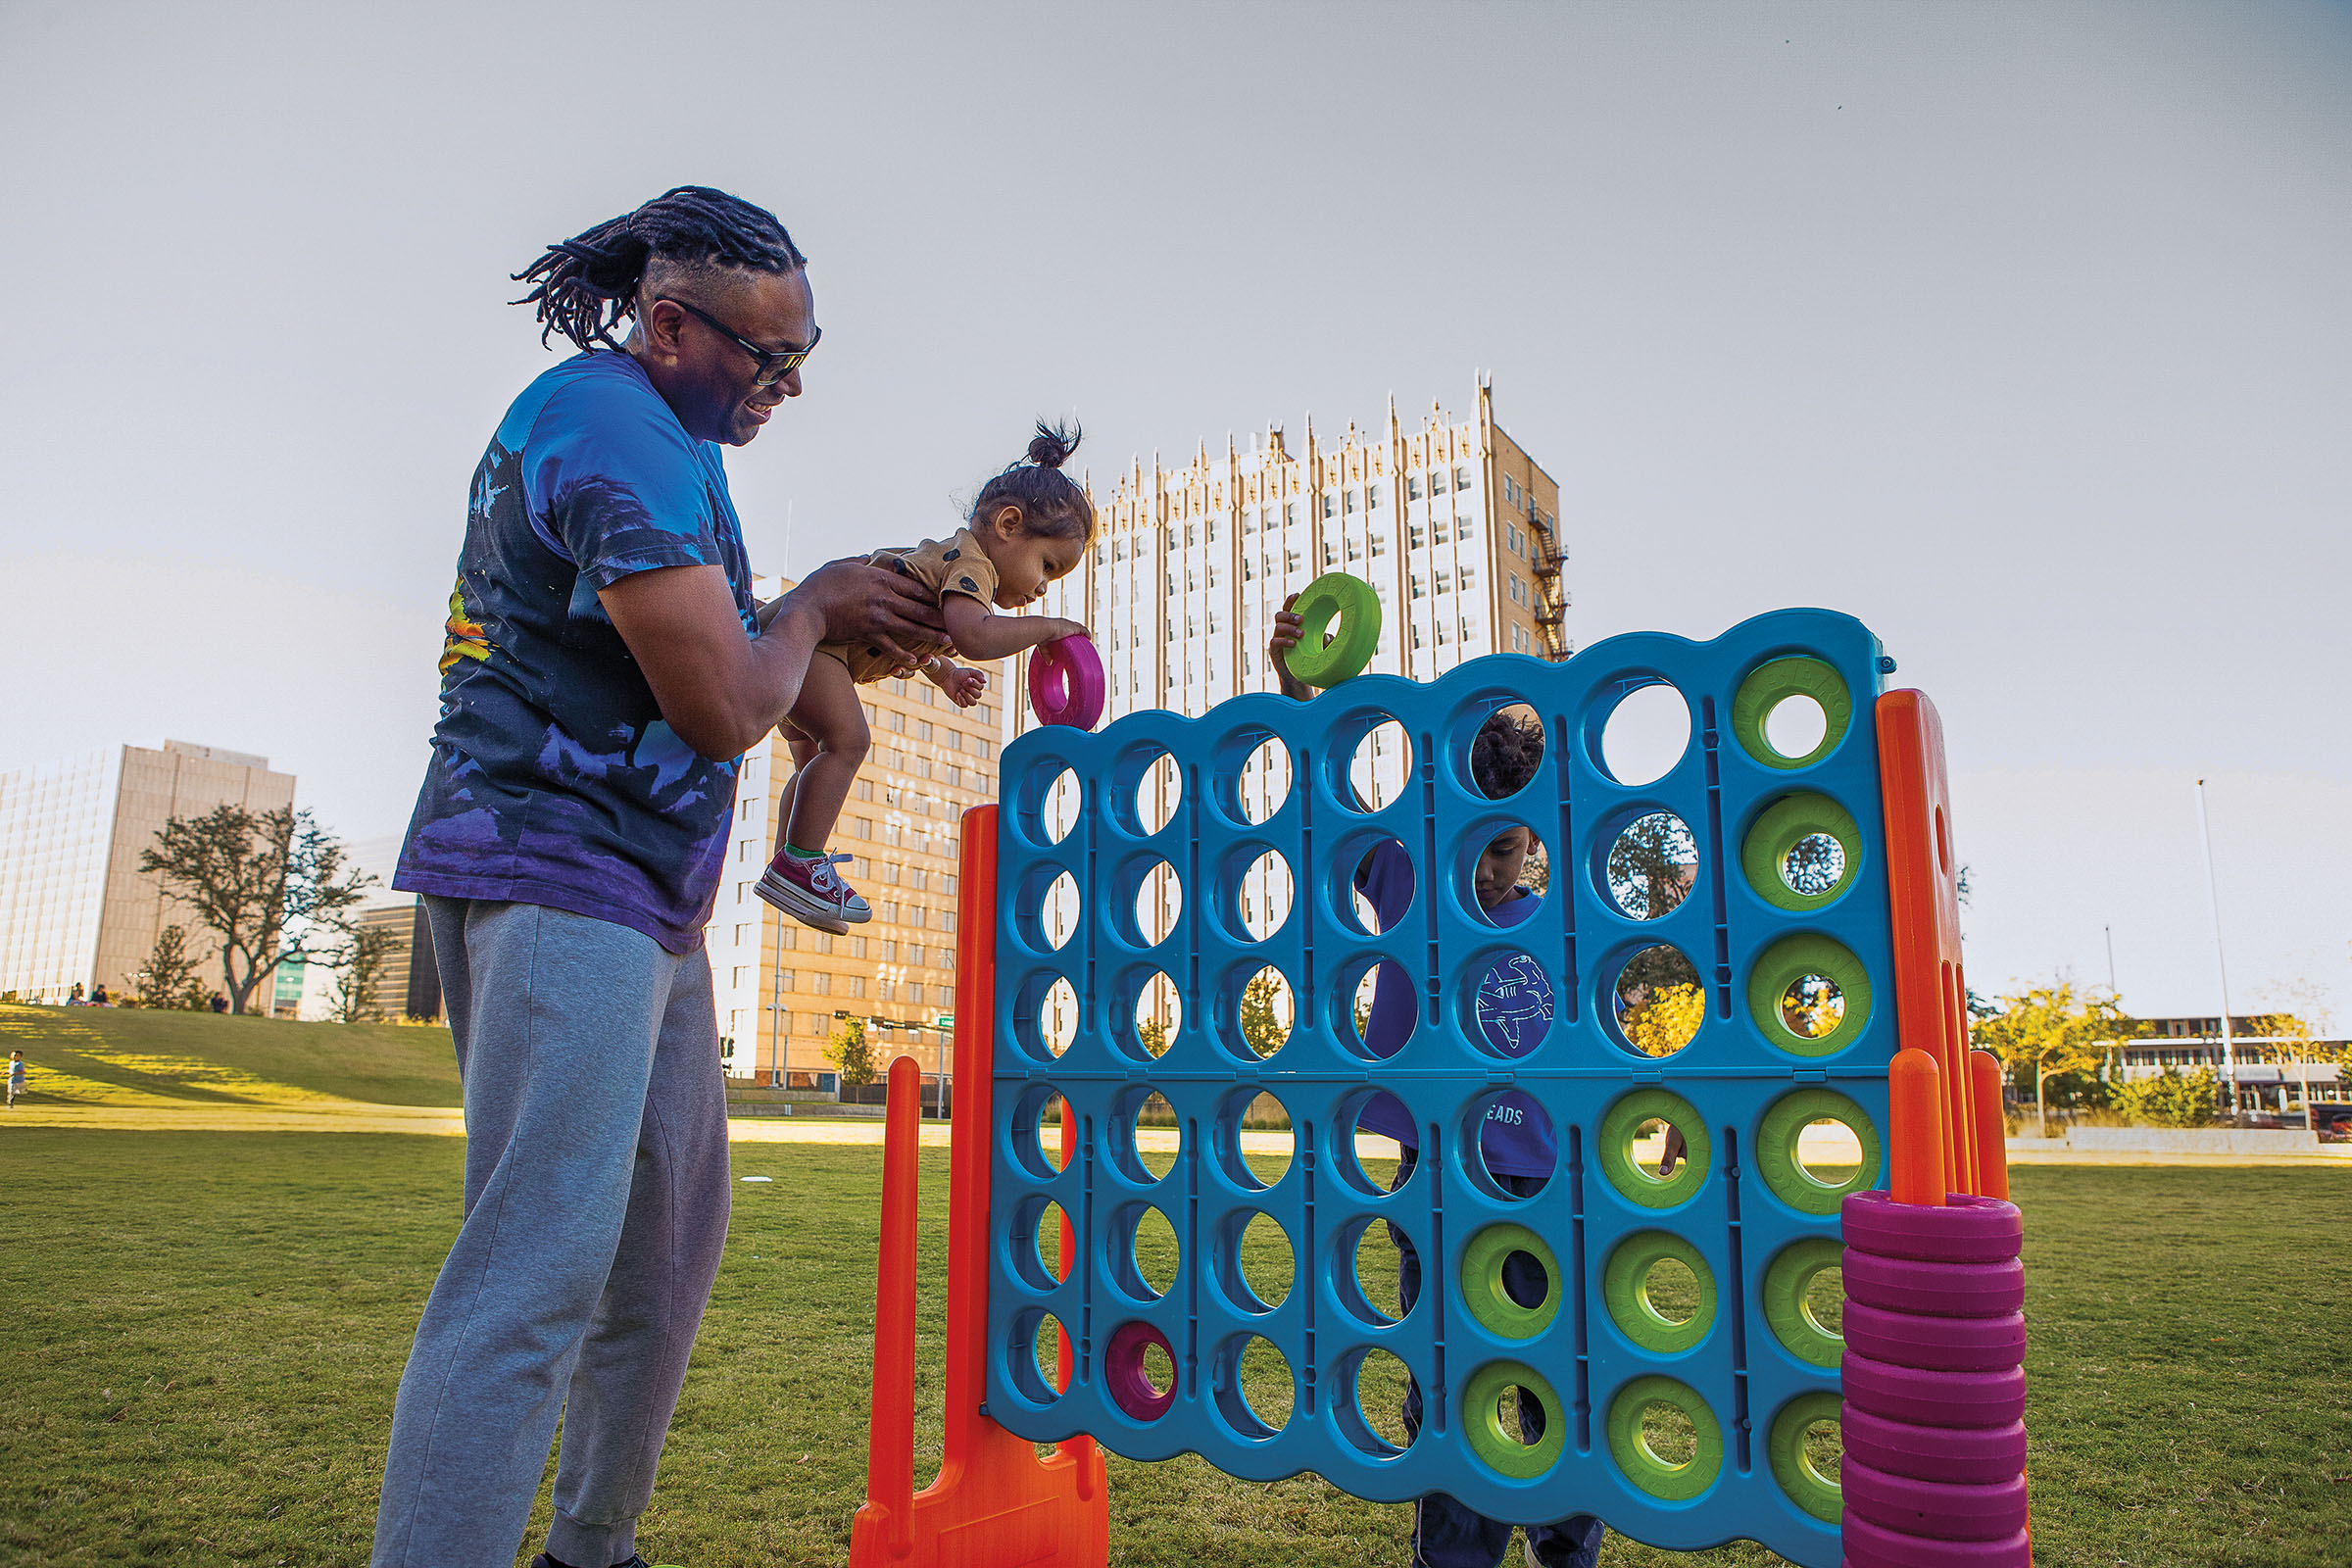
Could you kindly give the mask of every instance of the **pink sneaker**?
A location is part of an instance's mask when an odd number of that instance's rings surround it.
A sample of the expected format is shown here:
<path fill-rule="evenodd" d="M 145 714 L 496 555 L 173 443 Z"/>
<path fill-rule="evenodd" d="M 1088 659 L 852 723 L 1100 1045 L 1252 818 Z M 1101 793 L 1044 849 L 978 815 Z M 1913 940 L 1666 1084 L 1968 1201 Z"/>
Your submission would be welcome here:
<path fill-rule="evenodd" d="M 846 933 L 849 922 L 863 922 L 871 919 L 871 906 L 834 871 L 833 864 L 855 858 L 848 853 L 808 858 L 802 858 L 780 848 L 756 887 L 760 898 L 811 927 L 837 934 Z"/>

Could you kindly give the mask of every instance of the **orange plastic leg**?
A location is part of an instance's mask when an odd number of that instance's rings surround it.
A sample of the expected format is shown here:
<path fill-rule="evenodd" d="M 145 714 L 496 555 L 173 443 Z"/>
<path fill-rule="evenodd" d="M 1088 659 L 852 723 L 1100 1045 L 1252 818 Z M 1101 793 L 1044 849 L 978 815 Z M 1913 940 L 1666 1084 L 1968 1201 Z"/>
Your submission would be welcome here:
<path fill-rule="evenodd" d="M 1973 1082 L 1972 1110 L 1975 1124 L 1977 1194 L 2005 1200 L 2010 1197 L 2005 1148 L 2006 1128 L 2002 1097 L 2002 1065 L 1988 1051 L 1973 1050 L 1969 1054 L 1969 1069 Z"/>
<path fill-rule="evenodd" d="M 1898 1052 L 1889 1066 L 1891 1197 L 1896 1202 L 1926 1206 L 1946 1205 L 1945 1174 L 1948 1167 L 1944 1145 L 1944 1120 L 1937 1063 L 1927 1052 L 1909 1047 Z"/>
<path fill-rule="evenodd" d="M 851 1568 L 1106 1568 L 1108 1553 L 1107 1494 L 1102 1455 L 1093 1444 L 1065 1444 L 1048 1458 L 982 1413 L 987 1364 L 987 1264 L 993 1045 L 997 807 L 966 811 L 962 823 L 951 1181 L 944 1463 L 932 1486 L 911 1494 L 915 1122 L 913 1094 L 902 1127 L 897 1063 L 893 1063 L 892 1146 L 886 1150 L 883 1262 L 878 1289 L 875 1396 L 867 1501 L 853 1521 Z"/>

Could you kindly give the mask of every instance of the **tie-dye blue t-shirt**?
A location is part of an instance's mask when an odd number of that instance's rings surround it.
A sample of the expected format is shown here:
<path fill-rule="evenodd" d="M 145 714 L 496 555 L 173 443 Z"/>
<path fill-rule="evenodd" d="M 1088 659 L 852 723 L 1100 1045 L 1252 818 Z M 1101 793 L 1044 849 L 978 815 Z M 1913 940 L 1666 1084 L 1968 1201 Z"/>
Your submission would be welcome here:
<path fill-rule="evenodd" d="M 640 570 L 686 565 L 722 566 L 747 632 L 757 635 L 751 574 L 717 447 L 690 436 L 632 356 L 604 352 L 580 355 L 539 376 L 509 409 L 476 471 L 442 658 L 441 710 L 430 762 L 393 884 L 398 889 L 452 897 L 537 904 L 628 926 L 681 955 L 699 947 L 722 865 L 738 763 L 702 758 L 664 723 L 647 682 L 597 597 L 600 589 Z"/>

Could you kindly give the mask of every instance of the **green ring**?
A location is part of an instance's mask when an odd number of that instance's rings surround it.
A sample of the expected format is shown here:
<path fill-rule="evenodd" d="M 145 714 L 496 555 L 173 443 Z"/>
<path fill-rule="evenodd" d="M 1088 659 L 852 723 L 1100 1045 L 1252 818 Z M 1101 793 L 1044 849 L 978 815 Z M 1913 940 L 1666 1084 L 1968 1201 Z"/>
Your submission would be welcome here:
<path fill-rule="evenodd" d="M 1603 1295 L 1612 1319 L 1632 1342 L 1645 1349 L 1677 1354 L 1696 1347 L 1710 1330 L 1717 1306 L 1716 1287 L 1711 1270 L 1696 1248 L 1683 1238 L 1661 1231 L 1644 1231 L 1627 1238 L 1612 1250 L 1603 1269 Z M 1669 1258 L 1683 1262 L 1697 1280 L 1700 1300 L 1690 1319 L 1678 1324 L 1657 1311 L 1648 1298 L 1647 1280 L 1654 1265 Z"/>
<path fill-rule="evenodd" d="M 1477 1322 L 1504 1339 L 1529 1340 L 1543 1333 L 1556 1317 L 1562 1297 L 1560 1268 L 1549 1247 L 1535 1232 L 1517 1224 L 1494 1224 L 1476 1233 L 1465 1248 L 1459 1272 L 1463 1303 Z M 1512 1300 L 1503 1286 L 1503 1266 L 1509 1254 L 1521 1250 L 1533 1255 L 1544 1271 L 1547 1286 L 1543 1302 L 1531 1308 Z"/>
<path fill-rule="evenodd" d="M 1813 1057 L 1829 1055 L 1844 1049 L 1863 1028 L 1871 1011 L 1872 990 L 1867 968 L 1847 948 L 1831 938 L 1815 933 L 1800 933 L 1780 940 L 1765 952 L 1750 974 L 1748 996 L 1752 1017 L 1772 1045 L 1795 1055 Z M 1826 1035 L 1802 1037 L 1788 1027 L 1780 1004 L 1788 987 L 1802 977 L 1817 974 L 1832 981 L 1841 994 L 1844 1006 L 1838 1021 Z"/>
<path fill-rule="evenodd" d="M 1606 1423 L 1610 1447 L 1618 1467 L 1642 1492 L 1665 1500 L 1689 1500 L 1707 1491 L 1720 1473 L 1723 1457 L 1722 1430 L 1710 1406 L 1692 1390 L 1675 1379 L 1655 1375 L 1637 1378 L 1621 1389 L 1611 1403 Z M 1654 1456 L 1641 1439 L 1641 1418 L 1647 1405 L 1662 1402 L 1680 1410 L 1691 1422 L 1697 1440 L 1693 1458 L 1681 1466 L 1670 1466 Z"/>
<path fill-rule="evenodd" d="M 1599 1158 L 1603 1171 L 1619 1194 L 1643 1207 L 1673 1208 L 1696 1196 L 1709 1174 L 1711 1145 L 1703 1121 L 1690 1102 L 1668 1091 L 1654 1088 L 1637 1090 L 1618 1099 L 1604 1115 L 1598 1127 Z M 1662 1178 L 1633 1162 L 1630 1150 L 1634 1132 L 1642 1121 L 1654 1117 L 1668 1122 L 1684 1132 L 1686 1156 L 1671 1177 Z"/>
<path fill-rule="evenodd" d="M 1292 609 L 1301 617 L 1300 642 L 1286 653 L 1284 661 L 1293 676 L 1309 686 L 1327 690 L 1361 672 L 1376 652 L 1381 632 L 1381 608 L 1372 584 L 1343 572 L 1328 572 L 1313 580 L 1299 595 Z M 1336 616 L 1340 622 L 1339 630 L 1327 646 L 1322 639 Z"/>
<path fill-rule="evenodd" d="M 1796 769 L 1810 765 L 1830 754 L 1843 738 L 1852 716 L 1852 701 L 1843 677 L 1829 662 L 1809 657 L 1787 657 L 1769 661 L 1750 672 L 1736 694 L 1732 707 L 1732 727 L 1743 750 L 1757 762 L 1779 769 Z M 1787 758 L 1771 747 L 1764 730 L 1766 718 L 1783 700 L 1797 696 L 1811 697 L 1821 706 L 1825 718 L 1825 734 L 1814 750 L 1801 758 Z"/>
<path fill-rule="evenodd" d="M 1821 1215 L 1838 1215 L 1844 1196 L 1873 1189 L 1879 1176 L 1882 1152 L 1878 1132 L 1856 1102 L 1828 1089 L 1799 1089 L 1771 1103 L 1760 1122 L 1755 1149 L 1755 1162 L 1771 1192 L 1799 1212 Z M 1839 1121 L 1855 1133 L 1862 1156 L 1853 1174 L 1840 1184 L 1826 1184 L 1806 1173 L 1795 1157 L 1795 1144 L 1805 1124 L 1824 1118 Z"/>
<path fill-rule="evenodd" d="M 1760 815 L 1750 829 L 1742 849 L 1741 865 L 1753 891 L 1779 908 L 1798 911 L 1819 907 L 1838 898 L 1855 879 L 1861 857 L 1861 839 L 1852 814 L 1824 795 L 1803 793 L 1783 798 Z M 1836 839 L 1844 856 L 1844 866 L 1837 882 L 1819 895 L 1802 895 L 1790 887 L 1780 871 L 1784 860 L 1801 840 L 1817 833 Z"/>
<path fill-rule="evenodd" d="M 1566 1411 L 1546 1380 L 1528 1366 L 1515 1361 L 1494 1361 L 1479 1368 L 1463 1386 L 1462 1430 L 1474 1454 L 1492 1469 L 1510 1479 L 1535 1480 L 1554 1467 L 1564 1452 L 1568 1425 Z M 1545 1417 L 1544 1436 L 1534 1445 L 1523 1444 L 1516 1432 L 1504 1432 L 1498 1412 L 1503 1391 L 1514 1386 L 1537 1397 Z"/>
<path fill-rule="evenodd" d="M 1841 1399 L 1836 1393 L 1818 1392 L 1799 1396 L 1785 1405 L 1772 1421 L 1767 1447 L 1774 1475 L 1787 1494 L 1803 1510 L 1826 1523 L 1838 1524 L 1842 1516 L 1842 1493 L 1837 1479 L 1822 1477 L 1811 1465 L 1804 1455 L 1804 1432 L 1821 1419 L 1838 1420 L 1841 1416 Z"/>
<path fill-rule="evenodd" d="M 1841 1266 L 1843 1249 L 1838 1241 L 1817 1237 L 1796 1241 L 1778 1253 L 1766 1270 L 1762 1290 L 1762 1306 L 1766 1319 L 1782 1346 L 1800 1360 L 1820 1368 L 1839 1367 L 1844 1345 L 1842 1337 L 1826 1329 L 1813 1316 L 1805 1301 L 1812 1280 L 1827 1268 Z"/>

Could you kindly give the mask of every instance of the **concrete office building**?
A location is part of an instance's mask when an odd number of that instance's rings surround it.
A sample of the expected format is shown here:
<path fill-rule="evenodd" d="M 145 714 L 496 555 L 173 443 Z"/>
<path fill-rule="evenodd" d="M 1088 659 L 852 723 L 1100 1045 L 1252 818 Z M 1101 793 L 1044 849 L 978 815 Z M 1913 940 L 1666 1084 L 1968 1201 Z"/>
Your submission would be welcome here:
<path fill-rule="evenodd" d="M 76 984 L 120 994 L 136 992 L 140 972 L 165 923 L 192 924 L 187 908 L 164 903 L 160 877 L 138 871 L 140 858 L 170 817 L 201 815 L 223 804 L 258 812 L 293 805 L 295 776 L 271 771 L 266 758 L 169 740 L 160 751 L 126 745 L 0 775 L 0 990 L 34 1002 L 63 1003 Z M 216 958 L 199 968 L 199 978 L 219 984 Z M 271 996 L 261 994 L 255 1005 L 267 1008 Z"/>
<path fill-rule="evenodd" d="M 971 709 L 958 709 L 927 679 L 888 680 L 861 687 L 873 745 L 841 818 L 830 849 L 857 857 L 842 869 L 874 909 L 874 918 L 838 937 L 809 928 L 759 899 L 754 889 L 774 849 L 778 796 L 794 769 L 787 742 L 775 733 L 745 759 L 722 878 L 707 932 L 724 1059 L 731 1076 L 811 1089 L 831 1070 L 823 1055 L 845 1017 L 864 1018 L 880 1058 L 912 1054 L 928 1073 L 942 1070 L 951 1037 L 940 1021 L 953 1015 L 958 836 L 962 811 L 995 799 L 1002 704 L 1014 702 L 1009 662 L 991 667 L 989 695 Z M 789 585 L 780 579 L 760 579 L 755 591 L 764 601 Z"/>

